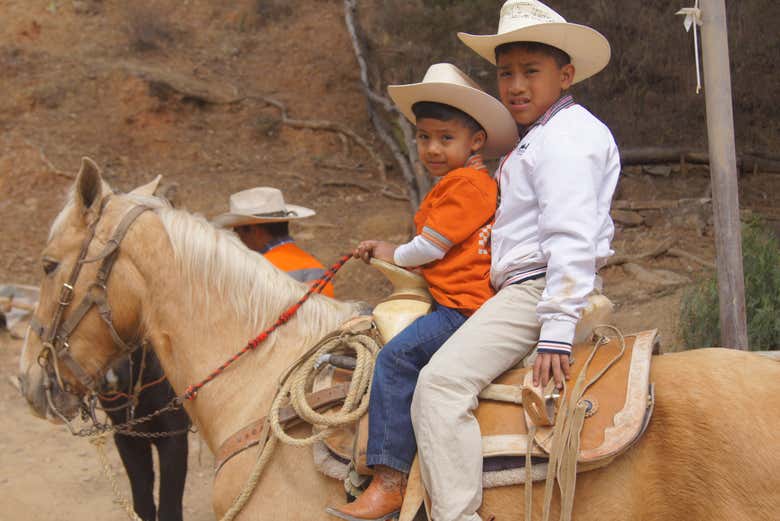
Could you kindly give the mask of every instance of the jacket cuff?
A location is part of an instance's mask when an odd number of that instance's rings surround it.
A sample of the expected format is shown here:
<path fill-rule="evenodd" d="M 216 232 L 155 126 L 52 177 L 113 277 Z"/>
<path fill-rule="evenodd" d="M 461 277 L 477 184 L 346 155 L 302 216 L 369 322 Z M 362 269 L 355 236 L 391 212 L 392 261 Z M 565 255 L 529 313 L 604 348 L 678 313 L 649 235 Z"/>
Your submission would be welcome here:
<path fill-rule="evenodd" d="M 537 345 L 537 352 L 542 353 L 563 354 L 570 355 L 576 327 L 576 323 L 564 320 L 551 320 L 543 321 L 541 328 L 540 335 L 540 339 Z"/>

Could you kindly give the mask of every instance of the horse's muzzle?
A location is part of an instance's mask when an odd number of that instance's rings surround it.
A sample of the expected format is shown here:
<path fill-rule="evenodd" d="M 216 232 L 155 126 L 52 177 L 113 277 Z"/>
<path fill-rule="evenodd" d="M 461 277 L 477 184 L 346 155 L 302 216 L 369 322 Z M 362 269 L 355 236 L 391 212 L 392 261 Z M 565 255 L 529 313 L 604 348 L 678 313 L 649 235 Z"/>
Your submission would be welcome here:
<path fill-rule="evenodd" d="M 54 423 L 63 423 L 51 409 L 46 394 L 46 390 L 43 384 L 42 372 L 37 371 L 32 374 L 20 374 L 18 378 L 20 392 L 30 405 L 31 411 L 34 415 L 44 419 L 48 419 Z M 69 419 L 75 417 L 78 413 L 81 401 L 78 397 L 72 394 L 64 392 L 54 382 L 50 391 L 52 404 L 64 416 Z"/>

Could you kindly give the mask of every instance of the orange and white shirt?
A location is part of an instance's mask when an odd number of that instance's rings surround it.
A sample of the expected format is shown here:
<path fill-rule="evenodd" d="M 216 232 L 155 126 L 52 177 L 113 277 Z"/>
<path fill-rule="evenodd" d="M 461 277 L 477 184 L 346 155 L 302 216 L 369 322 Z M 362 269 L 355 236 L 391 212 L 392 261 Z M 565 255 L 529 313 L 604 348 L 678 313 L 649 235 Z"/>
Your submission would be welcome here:
<path fill-rule="evenodd" d="M 466 166 L 450 171 L 435 185 L 421 203 L 414 219 L 417 235 L 410 242 L 398 247 L 394 255 L 394 264 L 406 267 L 420 266 L 422 274 L 428 283 L 431 296 L 441 305 L 459 310 L 466 315 L 470 315 L 495 293 L 490 284 L 490 231 L 497 204 L 497 184 L 483 165 L 480 156 L 472 156 Z"/>

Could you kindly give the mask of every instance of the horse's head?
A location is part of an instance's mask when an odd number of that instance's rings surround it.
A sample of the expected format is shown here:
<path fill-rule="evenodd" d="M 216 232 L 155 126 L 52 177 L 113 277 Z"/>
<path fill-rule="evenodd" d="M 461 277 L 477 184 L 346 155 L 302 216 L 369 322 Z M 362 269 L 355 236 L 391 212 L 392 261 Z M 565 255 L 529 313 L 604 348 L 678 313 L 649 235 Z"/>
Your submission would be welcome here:
<path fill-rule="evenodd" d="M 20 382 L 22 392 L 37 415 L 62 420 L 75 416 L 84 396 L 95 393 L 105 371 L 109 364 L 139 340 L 141 303 L 144 285 L 129 255 L 121 251 L 120 245 L 136 219 L 146 208 L 138 205 L 126 196 L 113 195 L 94 162 L 85 158 L 68 201 L 53 223 L 46 246 L 41 256 L 43 278 L 40 289 L 40 300 L 26 338 L 20 362 Z M 156 181 L 133 192 L 150 196 Z"/>

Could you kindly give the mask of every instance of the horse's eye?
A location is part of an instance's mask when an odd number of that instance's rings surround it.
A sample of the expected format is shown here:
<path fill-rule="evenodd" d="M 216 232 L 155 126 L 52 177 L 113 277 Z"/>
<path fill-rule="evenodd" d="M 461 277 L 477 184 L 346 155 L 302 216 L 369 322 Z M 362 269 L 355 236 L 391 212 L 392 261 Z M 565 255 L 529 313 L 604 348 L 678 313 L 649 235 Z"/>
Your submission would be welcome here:
<path fill-rule="evenodd" d="M 43 269 L 46 275 L 49 275 L 55 271 L 59 265 L 59 262 L 50 258 L 44 258 L 42 262 L 43 262 Z"/>

